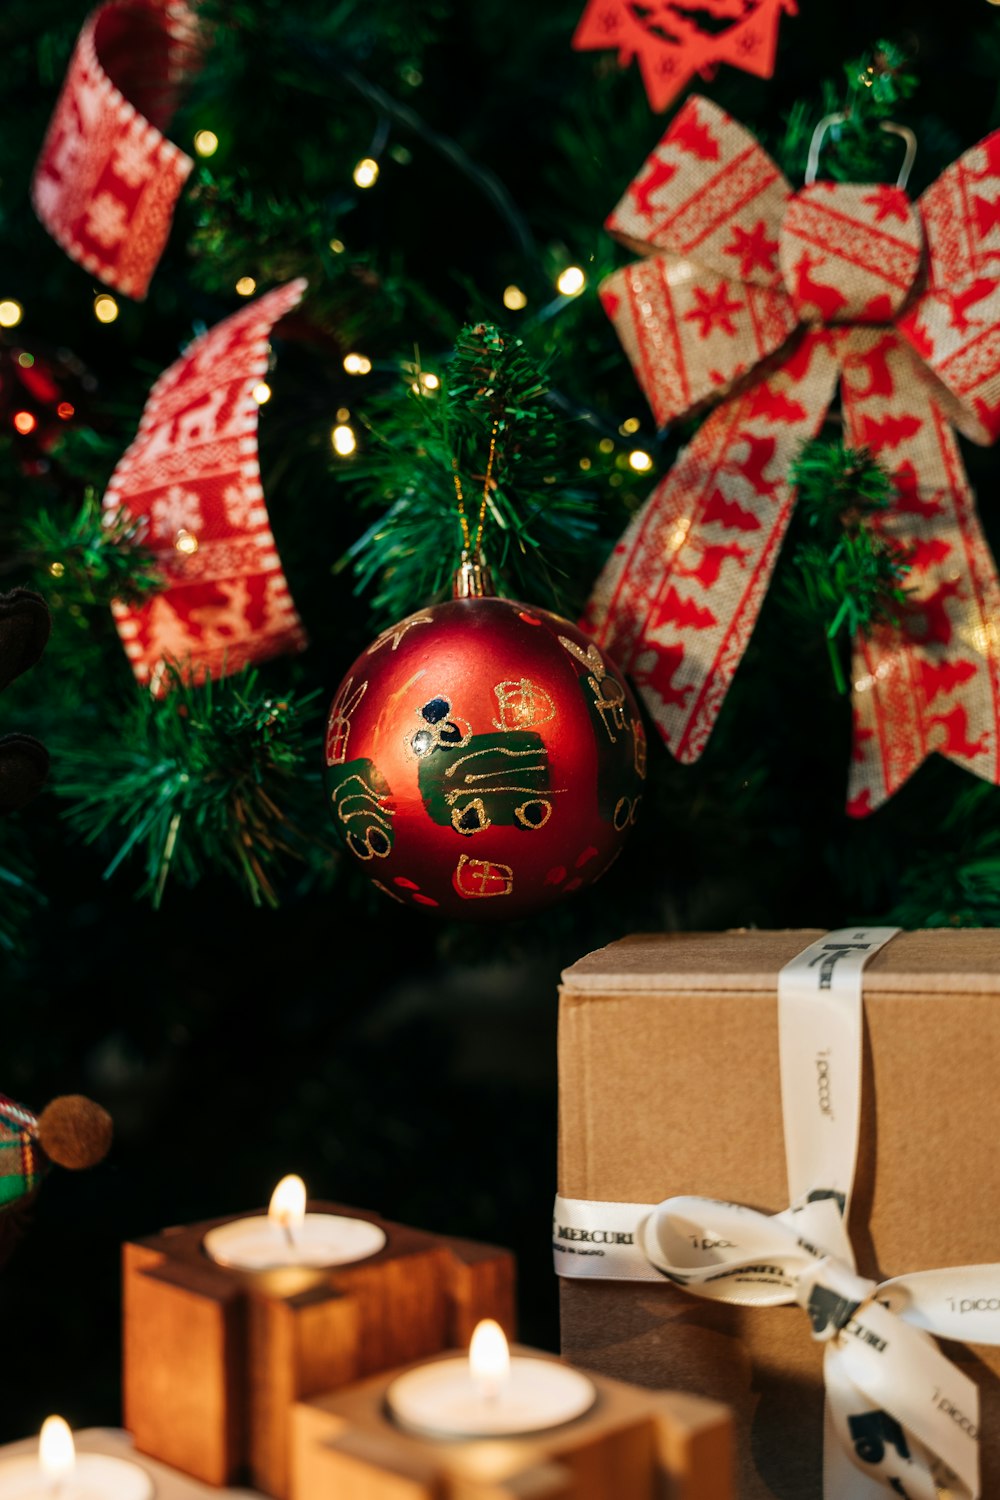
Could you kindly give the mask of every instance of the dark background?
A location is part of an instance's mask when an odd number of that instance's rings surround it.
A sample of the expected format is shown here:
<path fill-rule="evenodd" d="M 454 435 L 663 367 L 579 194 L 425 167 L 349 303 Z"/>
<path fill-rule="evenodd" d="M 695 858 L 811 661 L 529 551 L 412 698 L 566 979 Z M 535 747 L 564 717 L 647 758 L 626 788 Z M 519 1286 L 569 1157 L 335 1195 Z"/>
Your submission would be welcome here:
<path fill-rule="evenodd" d="M 518 1252 L 525 1340 L 557 1348 L 555 1291 L 546 1239 L 556 1167 L 556 988 L 560 970 L 596 945 L 636 929 L 824 925 L 894 914 L 905 922 L 990 919 L 996 881 L 974 908 L 968 870 L 996 851 L 997 793 L 935 759 L 876 818 L 853 824 L 844 817 L 849 707 L 832 689 L 823 641 L 789 610 L 781 572 L 705 758 L 683 769 L 653 746 L 647 815 L 606 880 L 554 913 L 510 926 L 448 928 L 383 901 L 341 864 L 285 881 L 281 911 L 254 911 L 240 891 L 210 871 L 193 890 L 170 888 L 160 912 L 136 897 L 137 871 L 101 880 L 108 852 L 70 839 L 51 793 L 6 827 L 7 846 L 31 861 L 44 903 L 32 909 L 0 974 L 0 1090 L 38 1108 L 59 1092 L 89 1091 L 114 1113 L 118 1138 L 108 1163 L 82 1178 L 54 1173 L 39 1197 L 31 1232 L 0 1276 L 0 1335 L 4 1349 L 0 1441 L 27 1435 L 53 1410 L 77 1426 L 118 1420 L 119 1243 L 165 1226 L 262 1206 L 279 1175 L 298 1170 L 314 1193 L 426 1228 L 499 1242 Z M 433 294 L 438 310 L 422 310 L 413 294 L 319 305 L 316 316 L 349 330 L 338 347 L 292 344 L 282 350 L 261 432 L 265 484 L 279 547 L 314 644 L 303 662 L 271 664 L 267 680 L 331 693 L 377 623 L 331 564 L 369 522 L 330 469 L 324 438 L 337 405 L 362 399 L 340 371 L 340 353 L 361 335 L 374 354 L 446 348 L 457 320 L 499 308 L 503 284 L 518 279 L 539 304 L 562 252 L 594 271 L 618 259 L 599 226 L 667 122 L 649 112 L 635 67 L 619 75 L 610 56 L 570 52 L 576 3 L 388 4 L 342 9 L 351 62 L 391 91 L 419 31 L 421 115 L 504 181 L 538 240 L 539 259 L 526 265 L 492 206 L 419 137 L 395 134 L 413 153 L 408 165 L 387 162 L 379 188 L 361 203 L 350 196 L 349 167 L 369 146 L 373 117 L 308 40 L 328 9 L 290 2 L 255 6 L 256 48 L 226 50 L 180 114 L 171 135 L 185 145 L 200 125 L 218 127 L 225 153 L 265 183 L 296 182 L 381 269 Z M 232 311 L 232 268 L 250 263 L 250 232 L 234 228 L 230 254 L 206 252 L 192 204 L 184 205 L 149 301 L 100 330 L 90 314 L 95 288 L 43 233 L 26 207 L 26 183 L 85 6 L 73 0 L 5 0 L 0 29 L 0 291 L 25 303 L 24 339 L 74 351 L 96 376 L 94 485 L 128 441 L 150 381 L 193 332 Z M 912 45 L 923 85 L 906 114 L 921 136 L 914 190 L 999 122 L 1000 11 L 982 0 L 801 1 L 801 16 L 784 20 L 773 82 L 725 70 L 705 90 L 775 146 L 798 100 L 819 111 L 821 83 L 884 34 Z M 78 744 L 112 726 L 131 685 L 106 620 L 60 621 L 44 663 L 0 705 L 8 725 L 32 727 L 54 746 L 56 780 Z M 676 434 L 658 438 L 591 289 L 550 333 L 562 357 L 555 378 L 571 399 L 598 410 L 611 431 L 634 412 L 662 470 L 676 450 Z M 64 496 L 54 472 L 30 473 L 7 437 L 7 516 Z M 322 84 L 316 97 L 275 79 L 263 34 L 268 25 L 299 28 L 299 64 Z M 967 453 L 987 528 L 997 544 L 996 464 L 991 454 Z M 601 547 L 621 528 L 629 476 L 604 516 Z M 258 266 L 277 250 L 271 231 L 256 248 Z M 568 583 L 567 609 L 587 591 L 583 576 Z M 300 269 L 292 231 L 286 275 Z"/>

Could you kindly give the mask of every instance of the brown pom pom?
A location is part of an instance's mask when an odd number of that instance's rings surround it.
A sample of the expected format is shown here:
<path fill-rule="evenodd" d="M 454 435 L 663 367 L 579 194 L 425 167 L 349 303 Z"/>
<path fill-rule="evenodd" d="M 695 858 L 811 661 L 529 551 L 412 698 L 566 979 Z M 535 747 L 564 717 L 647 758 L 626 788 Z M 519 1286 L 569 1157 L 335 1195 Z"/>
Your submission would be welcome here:
<path fill-rule="evenodd" d="M 39 1142 L 46 1155 L 53 1162 L 73 1171 L 93 1166 L 103 1159 L 110 1147 L 113 1133 L 113 1125 L 110 1115 L 100 1106 L 81 1094 L 57 1097 L 43 1110 L 38 1123 Z"/>

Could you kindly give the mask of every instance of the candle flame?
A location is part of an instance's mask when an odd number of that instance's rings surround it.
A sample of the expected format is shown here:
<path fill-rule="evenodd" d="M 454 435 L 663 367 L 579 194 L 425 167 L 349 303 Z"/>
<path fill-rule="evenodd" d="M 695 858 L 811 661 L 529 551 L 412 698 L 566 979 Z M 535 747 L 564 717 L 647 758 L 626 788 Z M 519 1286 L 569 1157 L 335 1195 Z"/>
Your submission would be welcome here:
<path fill-rule="evenodd" d="M 41 1469 L 46 1479 L 57 1483 L 73 1473 L 75 1465 L 75 1448 L 71 1430 L 63 1418 L 54 1415 L 47 1418 L 42 1425 L 39 1443 L 39 1461 Z"/>
<path fill-rule="evenodd" d="M 306 1208 L 306 1188 L 302 1178 L 296 1175 L 287 1175 L 278 1183 L 271 1197 L 268 1214 L 273 1223 L 287 1231 L 296 1230 L 303 1224 Z"/>
<path fill-rule="evenodd" d="M 496 1399 L 509 1378 L 510 1370 L 510 1358 L 508 1344 L 502 1328 L 495 1320 L 486 1319 L 479 1322 L 474 1329 L 469 1348 L 469 1362 L 471 1376 L 483 1398 L 489 1400 Z"/>

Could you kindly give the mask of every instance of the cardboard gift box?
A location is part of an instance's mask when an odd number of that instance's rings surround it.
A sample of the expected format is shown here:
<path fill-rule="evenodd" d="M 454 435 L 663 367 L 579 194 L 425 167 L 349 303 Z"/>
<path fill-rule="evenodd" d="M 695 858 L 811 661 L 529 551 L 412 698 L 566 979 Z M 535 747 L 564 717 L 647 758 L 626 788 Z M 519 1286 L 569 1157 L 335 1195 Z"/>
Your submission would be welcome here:
<path fill-rule="evenodd" d="M 560 1003 L 559 1191 L 562 1198 L 652 1205 L 677 1194 L 709 1197 L 777 1213 L 788 1207 L 779 1068 L 777 977 L 781 968 L 821 935 L 817 930 L 633 936 L 591 954 L 564 972 Z M 865 968 L 862 1106 L 857 1173 L 849 1226 L 860 1275 L 880 1281 L 909 1271 L 1000 1262 L 1000 933 L 983 930 L 900 933 Z M 714 1397 L 735 1409 L 739 1500 L 820 1500 L 822 1492 L 823 1346 L 811 1337 L 809 1320 L 797 1306 L 750 1308 L 703 1301 L 668 1282 L 605 1280 L 560 1277 L 562 1352 L 573 1363 L 619 1379 Z M 943 1343 L 942 1349 L 980 1388 L 982 1494 L 1000 1496 L 1000 1347 Z M 1000 1335 L 1000 1305 L 992 1311 Z"/>

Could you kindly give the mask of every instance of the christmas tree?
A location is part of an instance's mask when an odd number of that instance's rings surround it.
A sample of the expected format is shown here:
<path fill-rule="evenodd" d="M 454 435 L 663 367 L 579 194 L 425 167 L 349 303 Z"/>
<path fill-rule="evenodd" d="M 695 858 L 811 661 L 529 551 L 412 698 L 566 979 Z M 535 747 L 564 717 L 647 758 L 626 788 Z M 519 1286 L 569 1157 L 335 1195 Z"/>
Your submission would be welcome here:
<path fill-rule="evenodd" d="M 145 297 L 132 295 L 46 233 L 55 193 L 87 172 L 52 140 L 46 200 L 43 143 L 87 10 L 78 0 L 7 0 L 0 24 L 6 86 L 0 95 L 0 525 L 5 588 L 40 592 L 54 622 L 45 656 L 2 694 L 4 732 L 38 737 L 52 757 L 47 789 L 0 827 L 0 936 L 5 1004 L 3 1092 L 32 1101 L 86 1089 L 112 1110 L 119 1135 L 114 1162 L 89 1179 L 54 1180 L 36 1210 L 48 1228 L 0 1279 L 0 1319 L 13 1347 L 62 1342 L 44 1399 L 80 1424 L 114 1417 L 116 1247 L 124 1238 L 258 1203 L 283 1172 L 299 1171 L 327 1197 L 518 1249 L 527 1337 L 555 1347 L 554 1294 L 544 1248 L 553 1176 L 555 992 L 562 967 L 627 931 L 890 924 L 994 926 L 1000 916 L 1000 801 L 991 736 L 949 707 L 965 668 L 943 661 L 923 690 L 935 726 L 924 762 L 877 806 L 847 792 L 852 750 L 852 647 L 903 631 L 919 593 L 920 545 L 885 518 L 930 503 L 877 438 L 834 403 L 787 458 L 752 447 L 738 459 L 766 485 L 796 484 L 799 497 L 754 629 L 702 754 L 685 765 L 664 745 L 653 708 L 642 810 L 614 868 L 551 909 L 506 925 L 451 922 L 385 897 L 341 842 L 322 782 L 327 709 L 352 662 L 381 633 L 446 598 L 481 511 L 484 551 L 501 595 L 595 628 L 588 601 L 617 540 L 708 418 L 695 400 L 662 422 L 597 293 L 603 280 L 637 261 L 636 235 L 603 228 L 622 195 L 651 211 L 671 169 L 636 177 L 691 88 L 655 114 L 644 87 L 666 31 L 715 39 L 695 86 L 751 133 L 796 188 L 817 144 L 821 181 L 895 183 L 904 147 L 891 125 L 914 132 L 911 202 L 1000 122 L 1000 13 L 984 0 L 905 6 L 802 0 L 798 17 L 761 5 L 775 76 L 734 68 L 722 45 L 733 6 L 663 4 L 649 20 L 643 74 L 606 51 L 570 48 L 582 5 L 203 0 L 175 26 L 165 65 L 159 4 L 122 4 L 123 34 L 105 39 L 115 80 L 174 145 L 177 204 Z M 278 557 L 288 592 L 258 651 L 227 625 L 215 636 L 209 676 L 127 650 L 205 539 L 181 492 L 142 515 L 121 468 L 154 383 L 198 337 L 300 277 L 306 281 L 254 335 L 265 368 L 233 375 L 258 427 L 260 482 L 243 474 L 226 514 L 252 539 L 242 570 L 257 579 L 263 550 Z M 721 580 L 748 584 L 755 521 L 684 565 L 707 596 Z M 961 451 L 992 552 L 1000 545 L 989 449 L 962 440 Z M 20 1436 L 42 1416 L 31 1383 L 4 1402 L 2 1437 Z M 98 243 L 130 245 L 97 189 L 81 211 Z M 953 330 L 983 316 L 969 289 L 948 305 Z M 668 605 L 680 630 L 704 604 L 680 589 Z M 966 628 L 945 582 L 938 629 Z M 706 334 L 737 305 L 703 303 Z M 733 241 L 753 273 L 755 240 Z M 225 385 L 214 355 L 199 378 Z M 246 581 L 244 622 L 261 602 Z M 710 368 L 705 384 L 744 389 Z M 195 622 L 204 640 L 218 599 Z"/>

